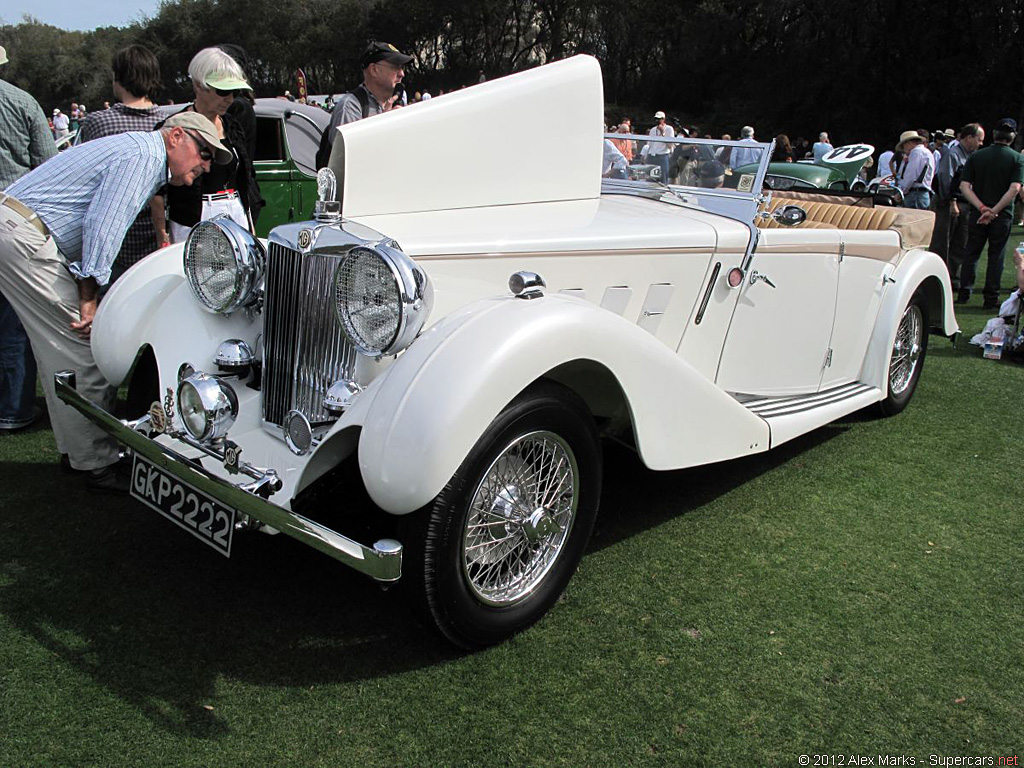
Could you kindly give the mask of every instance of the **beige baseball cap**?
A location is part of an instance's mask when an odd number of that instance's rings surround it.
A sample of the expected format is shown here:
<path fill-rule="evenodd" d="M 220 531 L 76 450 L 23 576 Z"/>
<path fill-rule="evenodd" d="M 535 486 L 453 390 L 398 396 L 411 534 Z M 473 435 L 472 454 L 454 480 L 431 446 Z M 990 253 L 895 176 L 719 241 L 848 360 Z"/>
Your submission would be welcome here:
<path fill-rule="evenodd" d="M 5 48 L 2 46 L 0 46 L 0 65 L 7 63 L 8 59 Z"/>
<path fill-rule="evenodd" d="M 179 127 L 196 131 L 204 141 L 214 152 L 214 162 L 218 164 L 227 164 L 232 159 L 233 155 L 231 151 L 224 147 L 219 138 L 215 126 L 204 116 L 193 111 L 183 111 L 172 116 L 164 122 L 163 127 Z"/>

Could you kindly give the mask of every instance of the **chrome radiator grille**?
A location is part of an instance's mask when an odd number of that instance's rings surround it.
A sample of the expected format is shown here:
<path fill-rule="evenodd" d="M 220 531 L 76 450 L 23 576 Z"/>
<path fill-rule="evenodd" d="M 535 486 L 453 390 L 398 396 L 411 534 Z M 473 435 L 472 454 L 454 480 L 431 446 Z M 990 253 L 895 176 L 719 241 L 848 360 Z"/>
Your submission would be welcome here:
<path fill-rule="evenodd" d="M 265 282 L 264 325 L 264 359 L 262 383 L 263 419 L 281 426 L 289 410 L 298 409 L 314 424 L 328 420 L 328 414 L 321 402 L 331 384 L 340 379 L 353 377 L 356 353 L 345 336 L 335 314 L 332 279 L 339 255 L 311 253 L 304 255 L 272 241 L 269 245 Z"/>

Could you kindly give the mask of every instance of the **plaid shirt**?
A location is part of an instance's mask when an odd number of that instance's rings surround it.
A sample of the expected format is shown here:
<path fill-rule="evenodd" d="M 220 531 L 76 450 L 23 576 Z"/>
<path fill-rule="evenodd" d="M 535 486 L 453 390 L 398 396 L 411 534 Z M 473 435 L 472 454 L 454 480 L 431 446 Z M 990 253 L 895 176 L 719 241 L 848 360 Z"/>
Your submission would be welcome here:
<path fill-rule="evenodd" d="M 41 107 L 29 94 L 0 79 L 0 191 L 33 168 L 37 167 L 56 154 L 56 146 Z"/>
<path fill-rule="evenodd" d="M 108 109 L 88 114 L 81 128 L 81 141 L 84 142 L 101 137 L 133 131 L 152 131 L 154 127 L 165 119 L 158 107 L 144 109 L 132 108 L 119 103 Z M 126 269 L 160 247 L 151 217 L 150 208 L 146 205 L 126 233 L 119 253 L 115 261 L 121 268 Z"/>

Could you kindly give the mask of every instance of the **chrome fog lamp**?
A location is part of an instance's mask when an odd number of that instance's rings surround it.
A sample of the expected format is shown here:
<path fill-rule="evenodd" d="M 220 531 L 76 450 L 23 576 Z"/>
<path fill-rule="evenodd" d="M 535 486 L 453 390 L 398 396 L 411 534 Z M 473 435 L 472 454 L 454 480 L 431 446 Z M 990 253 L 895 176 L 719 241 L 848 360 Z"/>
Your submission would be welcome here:
<path fill-rule="evenodd" d="M 197 371 L 183 380 L 178 384 L 177 395 L 178 408 L 185 431 L 193 438 L 202 442 L 210 442 L 224 437 L 234 423 L 238 413 L 238 398 L 231 386 L 210 375 Z"/>
<path fill-rule="evenodd" d="M 432 307 L 433 291 L 425 273 L 419 265 L 401 251 L 389 245 L 379 244 L 373 247 L 355 246 L 341 260 L 334 274 L 335 311 L 346 335 L 358 350 L 372 357 L 396 354 L 408 346 L 423 327 Z"/>
<path fill-rule="evenodd" d="M 340 380 L 333 383 L 327 392 L 323 400 L 323 406 L 330 414 L 338 416 L 351 406 L 362 391 L 362 387 L 356 381 Z"/>
<path fill-rule="evenodd" d="M 215 363 L 220 370 L 233 373 L 243 372 L 251 366 L 254 358 L 254 354 L 251 348 L 245 341 L 238 339 L 227 339 L 219 345 L 215 355 Z"/>
<path fill-rule="evenodd" d="M 255 301 L 262 278 L 265 261 L 265 252 L 261 243 L 250 233 L 225 215 L 219 215 L 209 220 L 200 222 L 191 229 L 183 250 L 183 269 L 193 293 L 202 306 L 211 313 L 228 314 Z"/>

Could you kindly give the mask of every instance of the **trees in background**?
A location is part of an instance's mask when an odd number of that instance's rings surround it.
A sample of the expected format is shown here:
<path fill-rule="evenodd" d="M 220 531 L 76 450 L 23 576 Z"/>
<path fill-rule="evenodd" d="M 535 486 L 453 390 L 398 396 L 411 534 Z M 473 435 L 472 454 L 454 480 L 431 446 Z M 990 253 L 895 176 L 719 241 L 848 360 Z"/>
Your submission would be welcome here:
<path fill-rule="evenodd" d="M 94 107 L 111 98 L 108 63 L 114 50 L 130 43 L 144 43 L 161 58 L 168 99 L 189 99 L 188 62 L 199 48 L 226 41 L 241 45 L 251 56 L 248 69 L 258 96 L 295 91 L 294 71 L 304 69 L 311 93 L 343 92 L 359 81 L 358 58 L 368 39 L 385 39 L 416 56 L 405 77 L 410 89 L 451 89 L 476 82 L 479 69 L 492 78 L 577 53 L 592 53 L 602 62 L 607 100 L 628 110 L 641 126 L 656 108 L 720 134 L 750 123 L 766 138 L 779 132 L 812 136 L 825 129 L 839 141 L 869 140 L 883 145 L 908 128 L 947 128 L 974 119 L 991 122 L 1002 116 L 1022 117 L 1020 91 L 1024 69 L 1024 0 L 1002 0 L 970 6 L 948 0 L 934 0 L 927 7 L 901 0 L 746 0 L 678 0 L 671 2 L 613 0 L 165 0 L 154 17 L 124 28 L 105 28 L 86 33 L 66 31 L 32 21 L 0 27 L 11 61 L 0 74 L 34 94 L 47 108 L 82 101 Z"/>

